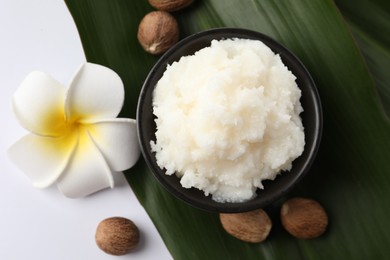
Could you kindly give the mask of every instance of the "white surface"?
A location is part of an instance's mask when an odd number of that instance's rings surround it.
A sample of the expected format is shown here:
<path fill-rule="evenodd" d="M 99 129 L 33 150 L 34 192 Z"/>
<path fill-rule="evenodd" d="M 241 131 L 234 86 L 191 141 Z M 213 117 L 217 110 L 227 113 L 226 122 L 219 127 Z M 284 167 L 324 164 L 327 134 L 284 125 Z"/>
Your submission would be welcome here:
<path fill-rule="evenodd" d="M 26 75 L 33 70 L 45 71 L 66 85 L 77 68 L 85 60 L 76 28 L 64 2 L 60 0 L 0 0 L 0 84 L 2 92 L 0 96 L 0 118 L 1 122 L 0 153 L 0 259 L 9 260 L 35 259 L 46 260 L 73 259 L 172 259 L 146 213 L 140 205 L 122 175 L 118 175 L 118 187 L 112 190 L 106 190 L 83 199 L 74 200 L 63 197 L 55 187 L 43 190 L 33 188 L 30 182 L 7 158 L 6 149 L 25 133 L 13 116 L 10 107 L 11 96 Z M 101 220 L 112 216 L 120 216 L 132 219 L 141 230 L 141 245 L 135 252 L 121 257 L 107 255 L 96 246 L 94 238 L 96 227 Z"/>

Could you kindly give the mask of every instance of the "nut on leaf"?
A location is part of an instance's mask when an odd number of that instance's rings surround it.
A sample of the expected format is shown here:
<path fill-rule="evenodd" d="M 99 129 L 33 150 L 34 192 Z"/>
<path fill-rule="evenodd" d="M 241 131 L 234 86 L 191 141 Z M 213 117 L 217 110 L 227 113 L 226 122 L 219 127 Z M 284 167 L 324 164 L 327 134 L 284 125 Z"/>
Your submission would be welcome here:
<path fill-rule="evenodd" d="M 179 39 L 179 28 L 176 19 L 172 15 L 167 12 L 163 11 L 153 11 L 144 16 L 139 25 L 137 37 L 140 43 L 144 50 L 152 54 L 160 54 L 164 52 L 174 45 Z"/>
<path fill-rule="evenodd" d="M 220 220 L 224 229 L 231 235 L 241 240 L 252 243 L 259 243 L 265 240 L 269 234 L 272 227 L 272 223 L 268 215 L 265 211 L 261 209 L 256 210 L 242 213 L 236 213 L 230 214 L 220 213 Z"/>
<path fill-rule="evenodd" d="M 195 1 L 193 0 L 149 0 L 150 5 L 159 10 L 170 12 L 175 11 L 177 11 L 186 7 Z"/>
<path fill-rule="evenodd" d="M 328 218 L 326 213 L 323 207 L 316 201 L 311 199 L 303 198 L 293 198 L 286 201 L 282 206 L 280 214 L 282 224 L 287 231 L 292 235 L 298 238 L 306 239 L 310 239 L 315 238 L 323 234 L 326 230 L 328 223 Z"/>
<path fill-rule="evenodd" d="M 96 231 L 95 238 L 97 244 L 99 248 L 108 254 L 115 255 L 124 255 L 132 251 L 139 243 L 139 231 L 136 225 L 130 220 L 126 218 L 120 217 L 112 217 L 104 220 L 100 222 L 98 226 Z"/>

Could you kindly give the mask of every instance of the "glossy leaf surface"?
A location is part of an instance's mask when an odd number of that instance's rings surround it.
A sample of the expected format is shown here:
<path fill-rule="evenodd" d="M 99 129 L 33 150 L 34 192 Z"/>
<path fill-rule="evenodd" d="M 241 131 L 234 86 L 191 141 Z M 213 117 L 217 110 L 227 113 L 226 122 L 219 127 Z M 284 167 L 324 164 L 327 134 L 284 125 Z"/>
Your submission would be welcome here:
<path fill-rule="evenodd" d="M 350 3 L 346 0 L 338 1 L 341 10 L 330 0 L 269 0 L 237 1 L 199 0 L 185 10 L 173 13 L 180 23 L 181 37 L 209 28 L 222 27 L 238 27 L 252 29 L 266 34 L 281 42 L 301 59 L 311 73 L 317 85 L 322 101 L 324 116 L 324 126 L 323 139 L 318 156 L 310 172 L 288 197 L 297 196 L 310 197 L 321 202 L 329 214 L 330 224 L 325 235 L 313 240 L 298 240 L 289 235 L 280 225 L 279 210 L 284 198 L 265 209 L 270 214 L 274 225 L 269 238 L 263 244 L 248 244 L 231 237 L 222 229 L 217 214 L 207 213 L 191 207 L 174 198 L 158 184 L 141 159 L 136 167 L 126 173 L 129 183 L 159 231 L 174 259 L 384 259 L 390 255 L 390 226 L 388 219 L 390 212 L 390 126 L 383 107 L 389 112 L 389 73 L 386 64 L 390 64 L 389 45 L 389 8 L 381 8 L 380 4 L 361 1 Z M 76 23 L 88 61 L 102 64 L 115 70 L 123 79 L 126 89 L 126 104 L 122 114 L 134 118 L 139 92 L 146 75 L 158 58 L 145 53 L 136 39 L 139 20 L 152 9 L 147 1 L 103 0 L 65 0 Z M 360 20 L 368 15 L 360 10 L 379 11 L 380 16 L 360 24 Z M 373 27 L 382 26 L 376 31 L 369 30 Z M 376 85 L 381 95 L 381 100 L 376 92 Z M 346 21 L 339 10 L 345 13 Z M 353 39 L 350 29 L 355 33 Z"/>

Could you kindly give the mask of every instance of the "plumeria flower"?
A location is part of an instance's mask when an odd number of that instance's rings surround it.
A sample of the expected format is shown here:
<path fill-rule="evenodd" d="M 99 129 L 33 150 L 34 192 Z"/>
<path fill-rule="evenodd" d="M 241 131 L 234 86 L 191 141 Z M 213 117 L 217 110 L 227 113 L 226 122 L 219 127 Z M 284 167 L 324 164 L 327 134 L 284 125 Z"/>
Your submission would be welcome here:
<path fill-rule="evenodd" d="M 137 142 L 136 123 L 134 119 L 116 118 L 122 109 L 124 98 L 124 87 L 120 78 L 114 71 L 101 65 L 86 63 L 81 66 L 71 81 L 67 89 L 57 81 L 45 73 L 35 71 L 28 75 L 14 95 L 12 102 L 13 110 L 21 125 L 30 132 L 11 146 L 8 152 L 11 159 L 31 180 L 34 186 L 38 188 L 44 188 L 56 183 L 59 189 L 65 196 L 73 198 L 85 196 L 108 187 L 113 187 L 114 183 L 113 174 L 130 168 L 138 161 L 140 150 Z"/>

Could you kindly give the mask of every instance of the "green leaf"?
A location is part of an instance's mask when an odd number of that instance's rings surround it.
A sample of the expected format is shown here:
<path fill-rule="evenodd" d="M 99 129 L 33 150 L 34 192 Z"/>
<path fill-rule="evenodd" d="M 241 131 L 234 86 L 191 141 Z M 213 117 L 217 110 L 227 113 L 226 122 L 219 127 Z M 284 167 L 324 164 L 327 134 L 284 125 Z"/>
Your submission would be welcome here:
<path fill-rule="evenodd" d="M 368 5 L 367 0 L 350 1 L 346 0 L 339 0 L 337 3 L 346 19 L 367 63 L 368 67 L 374 78 L 377 86 L 378 92 L 381 97 L 384 108 L 388 116 L 390 114 L 390 73 L 388 73 L 390 66 L 390 2 L 377 0 L 371 1 Z"/>
<path fill-rule="evenodd" d="M 390 212 L 390 125 L 376 91 L 376 84 L 381 91 L 384 107 L 389 105 L 389 76 L 385 73 L 388 66 L 377 68 L 377 64 L 384 66 L 389 63 L 388 46 L 390 27 L 387 20 L 369 19 L 362 24 L 358 22 L 363 13 L 378 11 L 374 5 L 360 0 L 360 6 L 355 8 L 345 0 L 337 1 L 349 20 L 347 24 L 333 1 L 329 0 L 266 0 L 238 1 L 198 0 L 190 7 L 174 14 L 179 21 L 182 37 L 213 27 L 239 27 L 252 29 L 265 33 L 279 41 L 295 53 L 303 62 L 311 73 L 319 89 L 324 111 L 324 128 L 323 139 L 318 156 L 311 170 L 305 178 L 287 197 L 302 196 L 313 198 L 322 203 L 329 214 L 330 224 L 325 236 L 312 240 L 297 240 L 282 229 L 279 218 L 280 206 L 284 198 L 265 209 L 271 216 L 274 226 L 266 242 L 259 244 L 248 244 L 231 237 L 222 229 L 216 214 L 201 211 L 187 205 L 168 194 L 156 181 L 141 158 L 136 167 L 125 173 L 132 188 L 152 219 L 171 253 L 175 259 L 384 259 L 390 256 L 390 225 L 388 219 Z M 122 77 L 126 88 L 126 105 L 122 113 L 126 116 L 134 117 L 139 93 L 146 75 L 158 58 L 143 52 L 136 38 L 138 24 L 142 17 L 152 9 L 145 0 L 65 0 L 78 28 L 87 59 L 112 68 Z M 380 32 L 370 33 L 376 22 L 382 26 Z M 359 50 L 347 26 L 352 26 L 354 34 L 359 43 Z M 390 9 L 381 9 L 381 18 L 388 17 Z M 360 52 L 365 54 L 367 65 Z M 370 13 L 367 17 L 378 14 Z"/>

